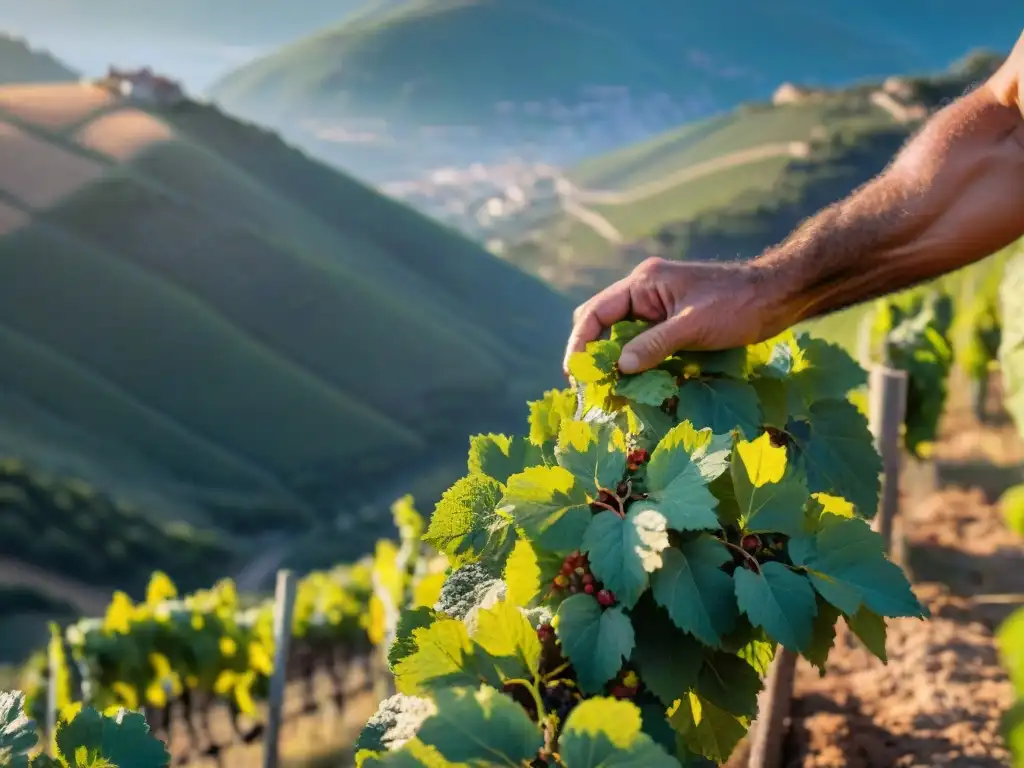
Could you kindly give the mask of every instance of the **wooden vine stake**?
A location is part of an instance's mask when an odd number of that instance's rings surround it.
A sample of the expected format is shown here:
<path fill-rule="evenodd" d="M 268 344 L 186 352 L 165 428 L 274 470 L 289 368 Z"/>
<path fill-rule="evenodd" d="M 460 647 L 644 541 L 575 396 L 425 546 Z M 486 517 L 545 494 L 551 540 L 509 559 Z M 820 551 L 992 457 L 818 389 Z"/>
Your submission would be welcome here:
<path fill-rule="evenodd" d="M 883 537 L 887 554 L 892 550 L 894 523 L 899 504 L 900 431 L 905 417 L 907 390 L 907 372 L 883 366 L 872 366 L 869 377 L 869 424 L 876 448 L 882 459 L 882 489 L 880 506 L 873 524 Z M 773 660 L 759 704 L 759 717 L 751 733 L 751 745 L 748 768 L 779 768 L 782 762 L 782 749 L 790 717 L 798 654 L 782 647 Z"/>
<path fill-rule="evenodd" d="M 899 510 L 901 429 L 905 419 L 908 388 L 907 372 L 883 366 L 875 366 L 869 373 L 869 425 L 874 438 L 875 447 L 882 459 L 883 468 L 880 506 L 872 527 L 881 534 L 886 553 L 896 553 L 898 561 L 903 561 L 902 526 L 900 526 L 899 541 L 893 541 L 896 518 Z"/>
<path fill-rule="evenodd" d="M 282 724 L 284 699 L 287 682 L 287 672 L 296 590 L 296 582 L 293 571 L 280 569 L 277 574 L 273 620 L 274 650 L 273 671 L 269 686 L 268 708 L 263 759 L 263 768 L 277 768 L 279 762 L 280 738 L 280 729 Z"/>
<path fill-rule="evenodd" d="M 54 757 L 54 741 L 58 719 L 59 701 L 59 686 L 58 677 L 61 673 L 62 657 L 61 648 L 55 640 L 51 639 L 48 649 L 48 674 L 46 720 L 44 736 L 46 740 L 44 750 L 45 754 Z M 61 636 L 61 644 L 63 641 L 63 636 Z"/>

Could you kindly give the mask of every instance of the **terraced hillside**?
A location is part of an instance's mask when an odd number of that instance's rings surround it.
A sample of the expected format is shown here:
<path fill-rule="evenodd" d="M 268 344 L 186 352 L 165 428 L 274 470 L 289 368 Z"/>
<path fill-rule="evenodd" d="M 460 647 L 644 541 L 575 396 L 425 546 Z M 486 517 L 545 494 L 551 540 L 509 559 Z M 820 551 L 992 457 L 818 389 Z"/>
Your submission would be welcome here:
<path fill-rule="evenodd" d="M 273 135 L 193 102 L 150 112 L 116 98 L 99 86 L 72 84 L 0 88 L 0 357 L 0 422 L 11 450 L 53 472 L 71 474 L 155 512 L 244 538 L 284 528 L 305 529 L 363 505 L 385 504 L 407 489 L 418 493 L 425 502 L 452 479 L 436 475 L 463 458 L 468 433 L 519 424 L 524 397 L 554 383 L 570 311 L 563 297 L 457 235 L 283 144 Z M 363 540 L 380 533 L 362 525 Z"/>
<path fill-rule="evenodd" d="M 305 121 L 354 139 L 336 139 L 335 156 L 347 166 L 365 172 L 397 155 L 416 137 L 423 138 L 420 154 L 439 153 L 438 145 L 447 137 L 452 152 L 499 152 L 522 142 L 558 143 L 562 160 L 601 144 L 637 140 L 637 131 L 663 130 L 671 119 L 678 121 L 729 108 L 742 101 L 766 96 L 779 80 L 796 79 L 835 84 L 861 77 L 944 66 L 974 45 L 1010 45 L 1019 11 L 1014 0 L 982 0 L 981 6 L 949 6 L 937 15 L 928 0 L 911 0 L 897 4 L 868 0 L 855 5 L 834 0 L 809 4 L 796 0 L 768 3 L 740 0 L 718 2 L 640 0 L 630 3 L 609 0 L 407 0 L 391 11 L 358 18 L 298 41 L 229 73 L 212 87 L 209 94 L 231 111 L 295 131 Z"/>
<path fill-rule="evenodd" d="M 775 103 L 750 103 L 711 118 L 685 125 L 649 140 L 581 163 L 567 173 L 575 188 L 540 228 L 523 236 L 507 257 L 569 291 L 585 296 L 616 279 L 649 253 L 699 260 L 749 258 L 785 238 L 801 220 L 845 195 L 882 169 L 930 111 L 960 94 L 999 65 L 1001 56 L 981 53 L 962 62 L 955 70 L 933 76 L 902 77 L 835 90 L 791 89 L 789 100 L 783 91 Z"/>
<path fill-rule="evenodd" d="M 73 70 L 47 52 L 33 49 L 24 39 L 0 32 L 0 84 L 19 83 L 54 82 L 77 80 L 79 76 Z"/>

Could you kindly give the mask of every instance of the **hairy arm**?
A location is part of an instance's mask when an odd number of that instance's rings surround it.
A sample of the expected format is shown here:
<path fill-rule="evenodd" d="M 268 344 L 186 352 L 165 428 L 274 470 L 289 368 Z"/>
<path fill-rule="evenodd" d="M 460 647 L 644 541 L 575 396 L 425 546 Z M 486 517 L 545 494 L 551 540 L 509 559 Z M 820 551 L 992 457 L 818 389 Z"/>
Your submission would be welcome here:
<path fill-rule="evenodd" d="M 1024 236 L 1024 35 L 994 78 L 934 115 L 884 172 L 847 198 L 809 219 L 780 246 L 773 248 L 751 263 L 756 279 L 781 287 L 780 307 L 789 323 L 807 319 L 905 288 L 979 260 Z"/>

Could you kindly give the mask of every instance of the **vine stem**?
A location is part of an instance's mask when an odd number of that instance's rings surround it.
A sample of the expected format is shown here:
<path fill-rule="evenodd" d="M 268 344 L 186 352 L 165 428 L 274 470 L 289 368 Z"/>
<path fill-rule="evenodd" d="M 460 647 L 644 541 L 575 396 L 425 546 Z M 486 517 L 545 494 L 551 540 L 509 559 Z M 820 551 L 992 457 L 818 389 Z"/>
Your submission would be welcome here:
<path fill-rule="evenodd" d="M 753 556 L 741 547 L 734 544 L 723 539 L 721 542 L 727 547 L 734 550 L 742 555 L 746 560 L 752 564 L 755 572 L 759 575 L 761 574 L 760 564 L 757 561 Z"/>
<path fill-rule="evenodd" d="M 546 714 L 540 693 L 535 681 L 530 681 L 523 678 L 510 678 L 505 681 L 506 685 L 518 684 L 528 689 L 532 696 L 538 712 L 538 722 Z"/>
<path fill-rule="evenodd" d="M 570 662 L 565 662 L 544 676 L 544 680 L 549 680 L 553 678 L 558 674 L 564 671 L 570 666 Z"/>
<path fill-rule="evenodd" d="M 621 518 L 625 518 L 625 514 L 621 507 L 621 502 L 618 509 L 604 502 L 598 501 L 596 500 L 590 503 L 593 505 L 605 509 L 612 512 Z"/>

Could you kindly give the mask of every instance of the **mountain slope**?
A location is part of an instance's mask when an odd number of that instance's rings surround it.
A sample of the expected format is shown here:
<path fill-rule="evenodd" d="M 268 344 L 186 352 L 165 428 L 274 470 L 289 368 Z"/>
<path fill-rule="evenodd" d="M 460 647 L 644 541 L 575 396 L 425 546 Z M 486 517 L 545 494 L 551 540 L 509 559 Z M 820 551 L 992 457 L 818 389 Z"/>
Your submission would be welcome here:
<path fill-rule="evenodd" d="M 0 32 L 0 84 L 18 83 L 55 82 L 78 80 L 78 74 L 47 52 L 32 49 L 24 39 Z"/>
<path fill-rule="evenodd" d="M 153 495 L 181 496 L 207 509 L 212 524 L 223 523 L 230 510 L 272 506 L 289 515 L 330 515 L 373 492 L 408 488 L 420 473 L 464 450 L 467 433 L 519 424 L 524 398 L 555 382 L 570 310 L 563 297 L 457 235 L 283 144 L 276 136 L 192 102 L 146 112 L 93 85 L 0 88 L 0 323 L 1 385 L 67 428 L 60 439 L 43 436 L 24 445 L 37 461 L 76 455 L 75 471 L 108 485 L 132 476 Z M 28 434 L 38 421 L 0 403 L 0 421 L 18 422 Z M 129 473 L 110 470 L 126 466 L 127 456 L 138 465 Z"/>
<path fill-rule="evenodd" d="M 408 0 L 395 10 L 350 22 L 297 42 L 228 74 L 210 89 L 210 95 L 231 111 L 284 125 L 316 119 L 376 132 L 379 143 L 406 141 L 423 129 L 450 126 L 452 145 L 471 143 L 498 150 L 514 140 L 553 139 L 558 127 L 573 134 L 561 141 L 579 152 L 593 151 L 598 144 L 637 136 L 615 136 L 616 123 L 674 121 L 727 108 L 743 100 L 766 96 L 771 85 L 787 78 L 833 84 L 861 77 L 943 66 L 972 45 L 1007 44 L 1018 33 L 1018 9 L 1015 0 L 983 0 L 980 7 L 948 4 L 939 15 L 927 0 L 894 4 L 871 0 L 853 5 L 837 0 L 808 4 L 794 0 L 772 3 L 732 0 L 723 3 L 597 0 Z M 590 129 L 601 120 L 608 135 L 594 138 Z M 353 164 L 366 149 L 362 144 L 350 146 Z M 609 86 L 622 92 L 603 95 L 596 90 Z"/>
<path fill-rule="evenodd" d="M 929 112 L 961 94 L 999 65 L 1001 55 L 980 53 L 967 58 L 950 71 L 932 76 L 902 77 L 833 90 L 791 90 L 789 101 L 780 93 L 779 103 L 750 103 L 708 119 L 687 124 L 649 140 L 582 162 L 567 173 L 574 187 L 562 206 L 553 208 L 537 230 L 520 232 L 506 258 L 541 274 L 563 289 L 584 297 L 620 277 L 646 255 L 655 253 L 676 258 L 708 260 L 750 258 L 783 239 L 805 218 L 852 191 L 883 168 Z M 601 236 L 608 227 L 617 237 Z"/>

